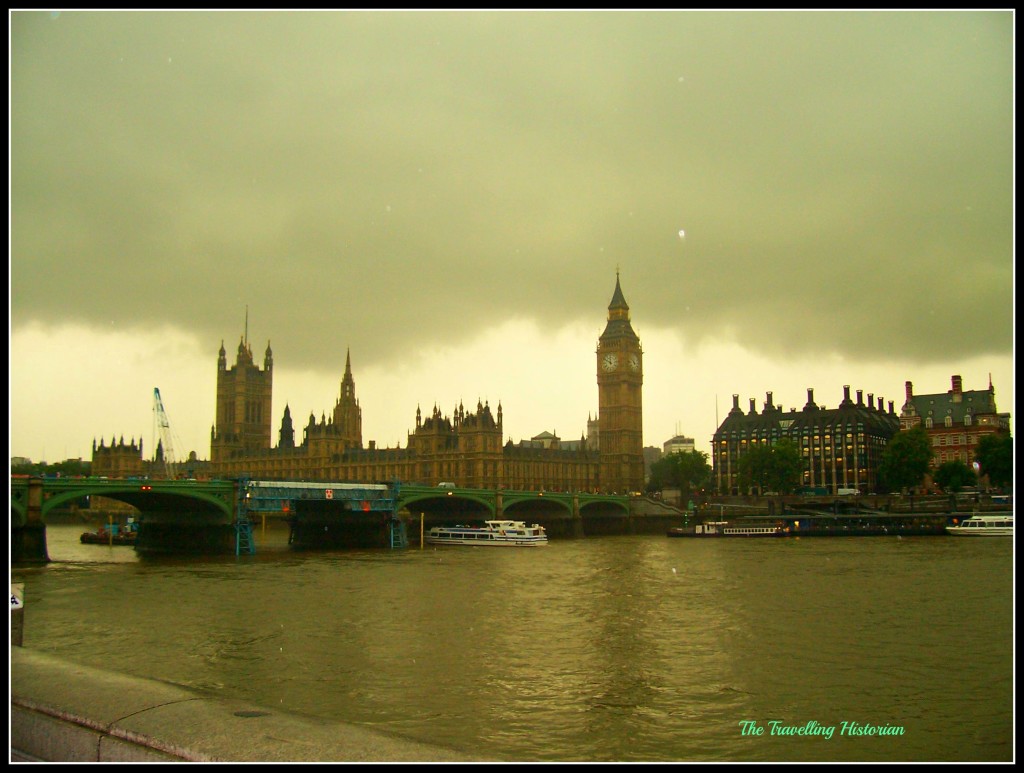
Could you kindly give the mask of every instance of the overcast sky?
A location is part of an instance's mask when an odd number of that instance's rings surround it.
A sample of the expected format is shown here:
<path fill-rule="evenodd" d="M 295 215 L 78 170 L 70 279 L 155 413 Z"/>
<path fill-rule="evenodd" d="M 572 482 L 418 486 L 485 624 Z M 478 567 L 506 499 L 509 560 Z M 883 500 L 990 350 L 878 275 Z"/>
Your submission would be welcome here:
<path fill-rule="evenodd" d="M 153 387 L 159 387 L 173 428 L 175 454 L 207 458 L 214 415 L 217 354 L 223 340 L 230 366 L 246 332 L 259 363 L 269 340 L 274 356 L 274 443 L 286 403 L 298 427 L 333 410 L 350 351 L 365 443 L 405 447 L 417 411 L 502 403 L 506 438 L 517 442 L 546 430 L 578 440 L 598 405 L 595 350 L 618 274 L 644 353 L 644 444 L 658 446 L 677 432 L 694 438 L 702 452 L 737 394 L 745 411 L 751 398 L 802 409 L 810 387 L 817 403 L 835 407 L 845 384 L 902 406 L 906 380 L 920 393 L 946 392 L 955 373 L 969 391 L 994 385 L 1000 411 L 1014 410 L 1013 12 L 14 12 L 10 14 L 10 453 L 34 459 L 90 458 L 93 439 L 143 439 L 147 458 L 154 448 Z"/>

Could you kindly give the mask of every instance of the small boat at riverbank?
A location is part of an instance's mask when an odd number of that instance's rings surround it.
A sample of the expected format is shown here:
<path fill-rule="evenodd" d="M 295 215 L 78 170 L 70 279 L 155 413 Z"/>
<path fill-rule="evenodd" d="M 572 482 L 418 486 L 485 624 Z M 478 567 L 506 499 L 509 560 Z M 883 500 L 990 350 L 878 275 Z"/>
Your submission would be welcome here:
<path fill-rule="evenodd" d="M 112 532 L 104 527 L 95 532 L 85 532 L 80 535 L 80 543 L 85 544 L 120 545 L 135 545 L 137 533 L 133 530 L 119 530 Z"/>
<path fill-rule="evenodd" d="M 956 536 L 973 536 L 978 537 L 1001 536 L 1013 536 L 1013 513 L 1005 514 L 974 515 L 946 528 L 947 533 Z"/>
<path fill-rule="evenodd" d="M 138 524 L 131 516 L 126 524 L 110 524 L 106 527 L 100 527 L 96 532 L 83 532 L 80 537 L 80 543 L 84 544 L 123 545 L 135 546 Z"/>
<path fill-rule="evenodd" d="M 483 527 L 467 526 L 442 526 L 430 528 L 425 537 L 427 544 L 444 545 L 495 546 L 530 547 L 546 545 L 548 541 L 545 529 L 537 524 L 527 526 L 525 522 L 508 520 L 489 520 Z"/>

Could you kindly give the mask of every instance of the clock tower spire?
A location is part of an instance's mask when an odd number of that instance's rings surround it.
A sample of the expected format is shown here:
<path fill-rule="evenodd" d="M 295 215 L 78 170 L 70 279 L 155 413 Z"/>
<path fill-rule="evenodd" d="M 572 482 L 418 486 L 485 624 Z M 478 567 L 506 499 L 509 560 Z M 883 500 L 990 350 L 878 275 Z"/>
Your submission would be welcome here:
<path fill-rule="evenodd" d="M 642 425 L 642 385 L 643 381 L 642 352 L 639 339 L 631 326 L 629 308 L 623 295 L 617 270 L 615 287 L 609 307 L 606 328 L 598 340 L 597 353 L 597 377 L 599 396 L 599 410 L 598 423 L 599 435 L 600 485 L 603 492 L 623 494 L 632 491 L 642 491 L 644 484 Z"/>

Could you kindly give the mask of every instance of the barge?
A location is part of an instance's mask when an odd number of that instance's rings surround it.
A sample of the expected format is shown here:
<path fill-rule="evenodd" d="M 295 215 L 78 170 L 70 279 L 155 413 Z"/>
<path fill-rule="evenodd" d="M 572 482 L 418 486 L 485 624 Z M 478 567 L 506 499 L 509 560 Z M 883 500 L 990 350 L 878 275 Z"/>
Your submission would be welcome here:
<path fill-rule="evenodd" d="M 729 521 L 709 521 L 686 526 L 669 528 L 666 536 L 694 538 L 749 537 L 840 537 L 865 536 L 943 536 L 947 534 L 946 526 L 951 523 L 949 514 L 896 514 L 881 513 L 848 515 L 791 514 L 782 516 L 751 516 Z"/>

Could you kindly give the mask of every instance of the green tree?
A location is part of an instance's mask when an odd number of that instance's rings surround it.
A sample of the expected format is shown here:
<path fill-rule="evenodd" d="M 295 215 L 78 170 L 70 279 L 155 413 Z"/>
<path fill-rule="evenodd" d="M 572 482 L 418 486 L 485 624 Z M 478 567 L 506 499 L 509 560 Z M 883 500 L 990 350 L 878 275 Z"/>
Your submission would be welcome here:
<path fill-rule="evenodd" d="M 711 468 L 708 462 L 708 453 L 692 450 L 691 452 L 677 452 L 664 457 L 651 465 L 651 471 L 647 486 L 648 492 L 677 487 L 683 496 L 687 496 L 705 487 L 711 476 Z"/>
<path fill-rule="evenodd" d="M 657 492 L 665 488 L 673 488 L 678 487 L 678 481 L 677 466 L 673 464 L 669 456 L 665 456 L 652 463 L 645 490 L 649 493 Z"/>
<path fill-rule="evenodd" d="M 782 438 L 771 447 L 768 475 L 768 484 L 772 490 L 782 494 L 792 493 L 800 484 L 803 470 L 803 461 L 799 450 L 793 441 L 788 438 Z"/>
<path fill-rule="evenodd" d="M 705 488 L 711 480 L 712 469 L 708 461 L 708 453 L 696 451 L 679 453 L 678 465 L 680 473 L 680 489 L 688 494 L 693 494 Z"/>
<path fill-rule="evenodd" d="M 15 474 L 39 476 L 54 476 L 69 477 L 78 475 L 89 476 L 91 469 L 91 462 L 74 459 L 69 459 L 62 462 L 47 464 L 40 462 L 33 462 L 11 466 L 11 473 Z"/>
<path fill-rule="evenodd" d="M 955 494 L 968 485 L 976 485 L 977 477 L 973 469 L 960 459 L 955 459 L 943 463 L 937 468 L 933 475 L 934 482 L 945 491 Z"/>
<path fill-rule="evenodd" d="M 770 448 L 765 445 L 753 445 L 739 458 L 737 470 L 741 490 L 749 490 L 755 486 L 762 491 L 769 490 L 768 476 L 770 465 Z"/>
<path fill-rule="evenodd" d="M 1001 488 L 1013 486 L 1013 445 L 1012 436 L 1008 433 L 983 435 L 978 442 L 975 457 L 980 466 L 981 475 L 987 475 L 991 485 Z"/>
<path fill-rule="evenodd" d="M 883 486 L 890 490 L 899 490 L 919 485 L 928 471 L 932 457 L 932 448 L 930 439 L 926 431 L 919 425 L 900 432 L 892 437 L 883 453 L 879 467 L 879 477 Z"/>
<path fill-rule="evenodd" d="M 789 438 L 784 438 L 771 445 L 757 445 L 750 448 L 738 461 L 738 471 L 741 484 L 744 488 L 757 487 L 761 492 L 770 491 L 786 494 L 791 493 L 799 484 L 803 467 L 803 463 L 799 451 L 794 443 Z"/>

